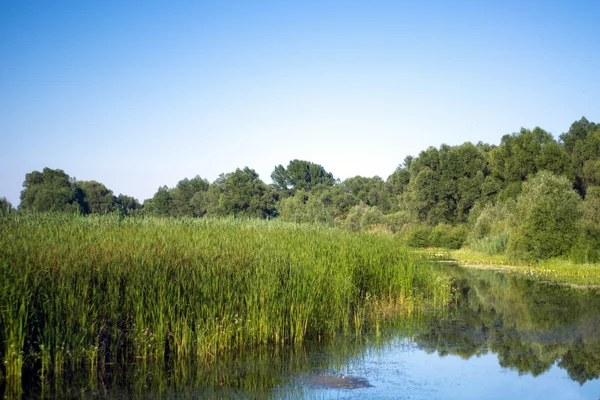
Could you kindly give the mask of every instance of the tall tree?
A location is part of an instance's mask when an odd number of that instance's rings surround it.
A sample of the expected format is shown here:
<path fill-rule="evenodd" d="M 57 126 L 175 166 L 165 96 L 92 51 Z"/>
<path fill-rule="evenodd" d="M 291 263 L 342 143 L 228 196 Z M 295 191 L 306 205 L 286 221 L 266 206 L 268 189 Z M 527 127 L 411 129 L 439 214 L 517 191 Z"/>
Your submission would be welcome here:
<path fill-rule="evenodd" d="M 199 176 L 197 176 L 191 179 L 186 178 L 178 182 L 177 186 L 171 191 L 172 205 L 177 216 L 202 216 L 204 213 L 198 210 L 198 201 L 209 188 L 209 182 Z"/>
<path fill-rule="evenodd" d="M 368 206 L 376 206 L 384 213 L 388 213 L 396 210 L 393 210 L 395 203 L 393 199 L 390 186 L 379 177 L 377 176 L 371 178 L 356 176 L 355 177 L 349 178 L 342 182 L 342 184 L 346 189 L 350 193 Z"/>
<path fill-rule="evenodd" d="M 116 197 L 115 206 L 121 215 L 126 216 L 132 215 L 139 211 L 136 210 L 141 210 L 142 207 L 138 200 L 130 196 L 122 195 L 124 194 L 120 194 Z"/>
<path fill-rule="evenodd" d="M 559 138 L 568 154 L 571 154 L 573 151 L 577 142 L 582 141 L 586 139 L 589 133 L 597 129 L 600 125 L 588 121 L 584 116 L 578 121 L 573 122 L 568 131 L 560 135 Z"/>
<path fill-rule="evenodd" d="M 74 184 L 69 176 L 63 170 L 57 169 L 44 168 L 42 172 L 36 171 L 26 174 L 25 180 L 23 184 L 24 188 L 21 193 L 21 203 L 19 208 L 26 211 L 43 212 L 49 211 L 60 212 L 85 212 L 84 207 L 83 192 L 78 186 Z"/>
<path fill-rule="evenodd" d="M 317 185 L 333 186 L 336 182 L 332 174 L 328 172 L 320 165 L 310 162 L 296 159 L 291 161 L 286 169 L 281 165 L 276 166 L 271 175 L 274 187 L 279 190 L 285 195 L 292 195 L 298 190 L 310 191 Z"/>
<path fill-rule="evenodd" d="M 419 221 L 431 224 L 465 222 L 468 218 L 468 214 L 478 200 L 482 200 L 485 179 L 489 172 L 489 155 L 480 147 L 467 142 L 459 146 L 442 145 L 439 150 L 431 147 L 424 151 L 416 158 L 410 162 L 410 179 L 403 199 Z"/>
<path fill-rule="evenodd" d="M 226 215 L 241 216 L 265 218 L 277 216 L 277 212 L 275 204 L 277 200 L 277 196 L 273 189 L 260 180 L 258 174 L 252 169 L 246 167 L 243 169 L 236 169 L 236 171 L 225 175 L 223 181 L 215 183 L 215 191 L 219 191 L 218 204 L 215 209 L 215 213 L 219 215 Z"/>
<path fill-rule="evenodd" d="M 104 184 L 91 180 L 93 181 L 79 181 L 75 184 L 80 187 L 83 193 L 83 207 L 86 213 L 97 214 L 106 214 L 111 212 L 115 209 L 116 203 L 116 199 L 112 191 L 107 188 Z"/>

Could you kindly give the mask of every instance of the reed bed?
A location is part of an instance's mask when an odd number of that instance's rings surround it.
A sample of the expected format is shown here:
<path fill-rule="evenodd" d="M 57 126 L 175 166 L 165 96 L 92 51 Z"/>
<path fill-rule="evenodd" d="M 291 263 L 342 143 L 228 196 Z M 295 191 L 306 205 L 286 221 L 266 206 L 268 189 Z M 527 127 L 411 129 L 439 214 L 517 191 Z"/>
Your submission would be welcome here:
<path fill-rule="evenodd" d="M 91 375 L 108 363 L 153 362 L 178 363 L 189 357 L 210 362 L 229 350 L 239 351 L 264 344 L 296 344 L 308 339 L 324 339 L 343 334 L 360 332 L 374 304 L 400 305 L 406 309 L 447 302 L 451 286 L 434 268 L 415 262 L 390 236 L 351 233 L 316 225 L 301 225 L 271 221 L 228 219 L 187 219 L 123 218 L 113 216 L 20 215 L 0 218 L 0 352 L 2 375 L 9 383 L 19 381 L 24 373 L 58 376 L 76 368 L 88 368 Z"/>

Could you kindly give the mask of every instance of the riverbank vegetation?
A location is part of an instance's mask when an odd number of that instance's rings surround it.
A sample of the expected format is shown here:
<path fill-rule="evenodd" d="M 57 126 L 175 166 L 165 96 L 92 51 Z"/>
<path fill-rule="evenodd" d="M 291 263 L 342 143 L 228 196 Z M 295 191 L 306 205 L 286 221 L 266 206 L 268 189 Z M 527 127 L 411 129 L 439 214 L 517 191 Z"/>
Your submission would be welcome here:
<path fill-rule="evenodd" d="M 125 216 L 190 217 L 194 218 L 231 216 L 281 220 L 298 223 L 319 223 L 349 231 L 375 231 L 392 234 L 411 247 L 467 248 L 487 256 L 501 255 L 517 263 L 559 258 L 578 264 L 600 263 L 600 126 L 582 117 L 556 138 L 541 128 L 525 129 L 502 137 L 498 145 L 465 143 L 453 146 L 430 147 L 415 157 L 408 156 L 387 179 L 357 176 L 341 181 L 319 164 L 301 160 L 291 160 L 287 166 L 277 165 L 271 174 L 272 184 L 266 184 L 253 169 L 247 167 L 224 174 L 211 183 L 199 176 L 182 180 L 174 187 L 161 186 L 153 197 L 142 202 L 124 194 L 117 195 L 97 181 L 77 181 L 61 170 L 44 169 L 26 174 L 18 210 L 4 199 L 0 199 L 0 213 L 61 212 L 95 215 L 114 213 Z"/>
<path fill-rule="evenodd" d="M 239 351 L 264 344 L 278 345 L 297 344 L 309 339 L 320 340 L 350 333 L 359 335 L 366 324 L 385 317 L 392 309 L 396 315 L 447 304 L 450 298 L 450 281 L 432 266 L 415 261 L 391 236 L 349 232 L 316 224 L 297 224 L 253 219 L 127 218 L 115 214 L 104 216 L 82 216 L 58 214 L 17 214 L 0 218 L 0 371 L 9 381 L 20 382 L 22 374 L 60 375 L 78 368 L 88 368 L 91 374 L 108 363 L 127 363 L 137 360 L 174 364 L 188 356 L 211 363 L 224 352 Z"/>

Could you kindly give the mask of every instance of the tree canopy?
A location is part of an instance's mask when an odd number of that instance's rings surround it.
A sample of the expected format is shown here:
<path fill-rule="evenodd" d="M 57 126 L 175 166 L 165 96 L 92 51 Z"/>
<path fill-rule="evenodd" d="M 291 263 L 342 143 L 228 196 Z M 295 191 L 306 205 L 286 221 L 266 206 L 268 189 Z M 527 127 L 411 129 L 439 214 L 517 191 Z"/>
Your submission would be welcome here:
<path fill-rule="evenodd" d="M 336 182 L 332 174 L 328 172 L 320 165 L 308 161 L 298 160 L 291 160 L 286 169 L 281 164 L 276 166 L 271 175 L 274 187 L 279 190 L 285 195 L 292 195 L 298 190 L 311 191 L 316 185 L 333 186 Z"/>
<path fill-rule="evenodd" d="M 564 228 L 572 229 L 570 222 L 585 217 L 588 223 L 583 234 L 598 238 L 598 243 L 576 239 L 589 248 L 600 247 L 600 220 L 595 214 L 600 206 L 600 126 L 582 117 L 555 141 L 552 134 L 538 127 L 504 135 L 497 146 L 484 143 L 432 146 L 419 153 L 416 157 L 408 156 L 388 178 L 355 176 L 340 182 L 321 165 L 308 161 L 296 159 L 289 161 L 287 167 L 278 164 L 271 173 L 272 185 L 265 184 L 253 169 L 246 167 L 222 174 L 212 183 L 198 176 L 182 179 L 175 187 L 161 186 L 152 197 L 141 204 L 132 197 L 121 194 L 117 196 L 102 183 L 95 181 L 78 181 L 59 169 L 46 168 L 26 174 L 18 212 L 76 212 L 86 214 L 103 214 L 115 212 L 125 216 L 140 214 L 165 217 L 233 216 L 267 218 L 277 217 L 294 222 L 318 222 L 353 230 L 382 225 L 393 232 L 402 231 L 415 224 L 430 227 L 415 231 L 415 243 L 429 243 L 421 236 L 426 232 L 438 235 L 452 231 L 451 227 L 468 225 L 472 232 L 469 236 L 472 243 L 496 243 L 489 249 L 504 250 L 510 236 L 511 250 L 539 257 L 543 254 L 564 254 L 573 240 L 572 234 L 559 233 Z M 569 220 L 547 218 L 551 209 L 569 216 Z M 3 215 L 15 211 L 5 198 L 0 203 Z M 553 249 L 537 246 L 538 242 L 553 243 Z M 518 221 L 518 229 L 509 229 L 510 221 Z M 459 228 L 455 236 L 462 237 L 465 229 Z M 560 236 L 552 236 L 549 226 Z"/>

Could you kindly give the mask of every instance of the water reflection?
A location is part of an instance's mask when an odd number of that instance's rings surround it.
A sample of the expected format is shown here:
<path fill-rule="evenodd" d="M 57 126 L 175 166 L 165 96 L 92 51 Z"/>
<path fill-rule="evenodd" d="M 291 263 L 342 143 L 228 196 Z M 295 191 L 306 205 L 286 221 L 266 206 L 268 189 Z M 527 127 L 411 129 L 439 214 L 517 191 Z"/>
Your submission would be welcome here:
<path fill-rule="evenodd" d="M 442 354 L 454 354 L 466 358 L 490 352 L 497 354 L 499 365 L 536 376 L 549 370 L 555 363 L 567 371 L 570 378 L 581 383 L 600 377 L 600 297 L 596 291 L 575 290 L 559 286 L 537 283 L 512 276 L 486 271 L 458 269 L 448 269 L 454 278 L 455 299 L 447 315 L 431 322 L 429 328 L 423 333 L 416 335 L 415 340 L 422 349 L 431 352 L 436 351 Z"/>
<path fill-rule="evenodd" d="M 584 398 L 592 391 L 600 391 L 600 296 L 596 293 L 542 284 L 488 271 L 468 270 L 447 266 L 443 267 L 453 278 L 454 298 L 448 309 L 396 319 L 358 337 L 341 337 L 332 341 L 285 348 L 263 347 L 244 351 L 228 357 L 218 357 L 208 364 L 191 359 L 182 364 L 165 363 L 160 365 L 142 360 L 129 365 L 107 365 L 97 371 L 78 371 L 65 376 L 50 378 L 43 382 L 26 376 L 23 382 L 24 393 L 12 393 L 0 384 L 0 397 L 55 398 L 133 398 L 137 397 L 200 398 L 293 398 L 304 397 L 327 398 L 464 398 L 493 397 L 489 387 L 499 387 L 500 398 L 512 395 L 522 397 L 561 397 L 567 390 Z M 538 389 L 523 389 L 536 381 Z M 580 393 L 578 387 L 592 380 L 594 386 L 585 385 Z M 561 373 L 572 380 L 558 379 Z M 514 392 L 506 392 L 509 386 Z"/>

